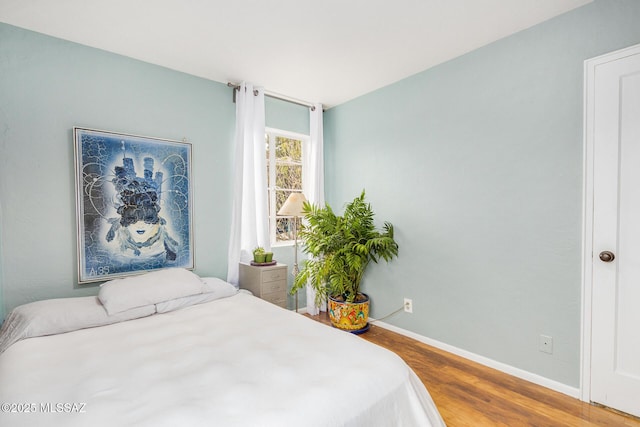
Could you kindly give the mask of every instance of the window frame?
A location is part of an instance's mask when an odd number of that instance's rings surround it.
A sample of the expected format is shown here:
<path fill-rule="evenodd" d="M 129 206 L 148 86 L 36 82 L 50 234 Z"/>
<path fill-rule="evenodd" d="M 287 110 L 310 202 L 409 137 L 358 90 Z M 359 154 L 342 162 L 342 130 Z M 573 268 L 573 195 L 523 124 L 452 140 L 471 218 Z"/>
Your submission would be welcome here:
<path fill-rule="evenodd" d="M 267 177 L 267 193 L 269 202 L 268 207 L 269 238 L 272 247 L 294 246 L 294 240 L 276 241 L 276 227 L 278 218 L 288 218 L 288 216 L 278 216 L 276 210 L 276 190 L 295 190 L 293 189 L 281 189 L 275 187 L 276 179 L 276 151 L 275 144 L 269 144 L 268 169 L 269 173 Z M 301 190 L 304 194 L 304 178 L 305 170 L 304 159 L 310 143 L 310 135 L 269 127 L 265 127 L 265 144 L 269 141 L 278 137 L 297 140 L 301 141 L 301 162 L 302 188 Z"/>

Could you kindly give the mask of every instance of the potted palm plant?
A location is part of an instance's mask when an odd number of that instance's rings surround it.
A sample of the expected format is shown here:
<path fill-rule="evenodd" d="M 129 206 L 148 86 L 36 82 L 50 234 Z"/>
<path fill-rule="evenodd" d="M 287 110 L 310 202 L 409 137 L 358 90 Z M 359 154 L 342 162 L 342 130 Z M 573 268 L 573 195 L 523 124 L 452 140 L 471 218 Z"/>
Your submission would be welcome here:
<path fill-rule="evenodd" d="M 302 225 L 299 235 L 303 243 L 303 249 L 312 257 L 303 263 L 303 267 L 295 279 L 291 291 L 292 295 L 308 283 L 316 290 L 316 304 L 327 301 L 332 324 L 336 327 L 355 332 L 367 328 L 369 308 L 369 296 L 360 292 L 361 282 L 366 269 L 371 261 L 376 263 L 381 259 L 389 261 L 398 255 L 398 245 L 394 239 L 393 224 L 385 222 L 382 231 L 377 230 L 374 224 L 374 213 L 369 203 L 365 201 L 364 189 L 361 195 L 346 205 L 342 216 L 336 215 L 328 204 L 322 207 L 304 202 L 303 213 L 306 223 Z"/>

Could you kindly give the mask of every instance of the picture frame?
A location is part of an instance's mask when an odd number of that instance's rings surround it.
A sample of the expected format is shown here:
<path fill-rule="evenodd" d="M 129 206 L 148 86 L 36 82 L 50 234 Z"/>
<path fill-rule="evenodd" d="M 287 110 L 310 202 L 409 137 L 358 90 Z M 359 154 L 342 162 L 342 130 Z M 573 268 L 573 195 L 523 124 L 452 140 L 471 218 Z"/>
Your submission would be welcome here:
<path fill-rule="evenodd" d="M 78 127 L 73 127 L 75 167 L 78 283 L 81 284 L 112 279 L 164 268 L 176 267 L 194 269 L 192 167 L 192 145 L 187 142 Z"/>

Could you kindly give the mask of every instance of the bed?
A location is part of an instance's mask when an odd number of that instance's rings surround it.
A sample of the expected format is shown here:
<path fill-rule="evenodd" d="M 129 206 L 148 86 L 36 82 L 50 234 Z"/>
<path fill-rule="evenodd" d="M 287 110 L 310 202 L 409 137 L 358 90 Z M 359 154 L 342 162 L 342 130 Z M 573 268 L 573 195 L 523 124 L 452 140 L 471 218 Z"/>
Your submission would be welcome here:
<path fill-rule="evenodd" d="M 104 301 L 97 297 L 73 298 L 32 303 L 15 309 L 6 320 L 0 336 L 0 426 L 11 426 L 380 426 L 445 426 L 426 388 L 412 370 L 395 354 L 358 337 L 281 308 L 243 292 L 218 279 L 198 279 L 204 284 L 200 292 L 168 299 L 165 291 L 153 305 L 135 296 L 147 292 L 129 284 L 120 288 L 131 295 L 117 312 L 109 313 L 107 291 Z"/>

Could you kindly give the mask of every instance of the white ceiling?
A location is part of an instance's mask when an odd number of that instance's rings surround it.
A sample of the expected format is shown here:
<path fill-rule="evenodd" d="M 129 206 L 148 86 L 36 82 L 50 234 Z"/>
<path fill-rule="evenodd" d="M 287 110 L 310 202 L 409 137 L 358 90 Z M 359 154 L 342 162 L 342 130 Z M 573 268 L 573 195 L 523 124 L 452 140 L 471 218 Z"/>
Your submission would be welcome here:
<path fill-rule="evenodd" d="M 254 0 L 0 0 L 0 22 L 6 23 L 224 83 L 246 81 L 262 86 L 268 91 L 307 101 L 333 106 L 394 82 L 585 4 L 593 0 Z"/>

